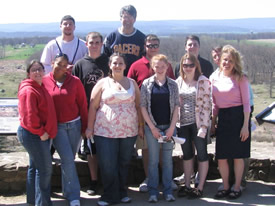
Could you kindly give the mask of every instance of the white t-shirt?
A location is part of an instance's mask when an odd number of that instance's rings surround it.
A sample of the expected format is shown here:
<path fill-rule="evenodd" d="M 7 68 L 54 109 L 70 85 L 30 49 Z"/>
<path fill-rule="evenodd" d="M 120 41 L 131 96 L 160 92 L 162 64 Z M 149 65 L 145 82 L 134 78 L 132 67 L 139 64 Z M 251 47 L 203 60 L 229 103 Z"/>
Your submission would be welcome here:
<path fill-rule="evenodd" d="M 52 71 L 52 69 L 51 64 L 55 57 L 60 51 L 55 41 L 56 39 L 61 49 L 62 53 L 64 53 L 68 56 L 70 64 L 75 64 L 75 62 L 85 56 L 88 52 L 88 50 L 86 46 L 85 41 L 79 39 L 79 45 L 77 50 L 78 40 L 77 36 L 71 41 L 70 42 L 66 42 L 62 40 L 62 36 L 60 36 L 55 39 L 51 40 L 45 47 L 41 56 L 41 61 L 43 64 L 45 68 L 45 74 L 46 74 Z M 74 61 L 72 63 L 73 57 Z M 75 59 L 74 56 L 74 54 L 75 55 Z"/>

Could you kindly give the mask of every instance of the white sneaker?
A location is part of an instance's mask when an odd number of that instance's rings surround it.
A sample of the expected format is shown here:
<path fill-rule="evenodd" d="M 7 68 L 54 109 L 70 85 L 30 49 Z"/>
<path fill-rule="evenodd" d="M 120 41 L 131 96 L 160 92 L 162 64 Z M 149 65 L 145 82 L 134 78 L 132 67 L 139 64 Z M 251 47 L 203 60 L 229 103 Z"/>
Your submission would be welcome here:
<path fill-rule="evenodd" d="M 148 191 L 148 185 L 147 187 L 148 183 L 148 178 L 146 178 L 139 186 L 139 191 L 143 193 L 149 192 Z"/>
<path fill-rule="evenodd" d="M 155 195 L 151 195 L 148 200 L 149 203 L 154 203 L 158 202 L 157 196 Z"/>
<path fill-rule="evenodd" d="M 171 194 L 168 194 L 165 198 L 165 199 L 167 202 L 171 202 L 175 201 L 175 197 Z"/>
<path fill-rule="evenodd" d="M 174 178 L 174 182 L 178 185 L 181 185 L 185 183 L 184 174 L 184 172 L 182 175 Z"/>
<path fill-rule="evenodd" d="M 70 202 L 70 206 L 80 206 L 80 201 L 78 200 L 74 200 Z"/>
<path fill-rule="evenodd" d="M 178 187 L 174 181 L 172 179 L 171 184 L 172 191 L 173 190 L 177 190 L 178 188 Z"/>

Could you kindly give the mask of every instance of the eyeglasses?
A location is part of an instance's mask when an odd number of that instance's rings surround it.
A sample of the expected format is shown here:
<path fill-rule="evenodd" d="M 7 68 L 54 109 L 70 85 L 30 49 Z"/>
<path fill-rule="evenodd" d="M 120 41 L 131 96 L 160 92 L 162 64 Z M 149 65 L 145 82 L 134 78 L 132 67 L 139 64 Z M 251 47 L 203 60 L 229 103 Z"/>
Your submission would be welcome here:
<path fill-rule="evenodd" d="M 45 70 L 41 67 L 37 68 L 30 69 L 31 74 L 32 73 L 39 72 L 41 72 Z"/>
<path fill-rule="evenodd" d="M 195 64 L 183 64 L 183 68 L 194 68 L 195 66 Z"/>
<path fill-rule="evenodd" d="M 146 47 L 151 49 L 153 48 L 157 49 L 155 48 L 159 48 L 159 44 L 149 44 L 147 45 L 146 46 Z"/>

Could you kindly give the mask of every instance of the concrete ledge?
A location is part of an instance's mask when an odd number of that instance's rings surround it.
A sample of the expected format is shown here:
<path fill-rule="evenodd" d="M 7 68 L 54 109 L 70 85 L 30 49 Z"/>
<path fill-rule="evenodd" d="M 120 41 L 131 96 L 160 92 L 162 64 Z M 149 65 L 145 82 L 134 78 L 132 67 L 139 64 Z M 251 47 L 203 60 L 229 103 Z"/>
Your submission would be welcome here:
<path fill-rule="evenodd" d="M 16 193 L 25 191 L 26 177 L 27 173 L 28 159 L 28 154 L 25 152 L 14 152 L 10 153 L 0 153 L 0 193 Z M 268 182 L 275 182 L 275 160 L 266 159 L 262 160 L 259 160 L 251 158 L 249 171 L 247 177 L 248 179 L 253 180 L 262 180 Z M 129 184 L 140 184 L 144 180 L 145 176 L 143 169 L 142 161 L 139 157 L 138 159 L 132 159 L 129 170 L 128 181 Z M 81 186 L 84 187 L 89 185 L 90 180 L 90 176 L 88 166 L 86 161 L 83 161 L 77 158 L 75 162 L 77 169 Z M 61 187 L 61 179 L 60 160 L 57 159 L 53 164 L 52 187 Z M 211 180 L 220 178 L 219 172 L 217 168 L 217 163 L 215 159 L 213 154 L 209 154 L 209 164 L 210 162 L 208 177 L 206 178 Z M 182 156 L 173 156 L 173 176 L 175 177 L 181 175 L 183 171 L 183 165 Z"/>

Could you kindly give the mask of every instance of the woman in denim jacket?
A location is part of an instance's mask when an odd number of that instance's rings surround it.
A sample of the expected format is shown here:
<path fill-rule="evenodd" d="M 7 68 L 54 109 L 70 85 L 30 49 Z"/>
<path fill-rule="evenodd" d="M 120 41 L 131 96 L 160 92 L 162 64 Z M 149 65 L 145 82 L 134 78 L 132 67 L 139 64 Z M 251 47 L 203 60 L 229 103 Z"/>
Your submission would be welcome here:
<path fill-rule="evenodd" d="M 175 128 L 178 117 L 178 105 L 179 107 L 178 88 L 176 82 L 165 75 L 168 68 L 168 61 L 166 55 L 158 54 L 151 59 L 151 66 L 155 73 L 153 76 L 145 80 L 144 81 L 141 88 L 141 111 L 146 123 L 145 128 L 145 134 L 148 146 L 149 154 L 149 178 L 148 185 L 150 197 L 149 198 L 149 202 L 157 202 L 159 193 L 157 188 L 159 183 L 158 170 L 160 143 L 162 141 L 162 182 L 164 187 L 163 192 L 165 200 L 169 202 L 176 200 L 172 194 L 171 182 L 172 180 L 172 152 L 174 144 L 171 140 L 172 136 L 175 135 Z"/>

